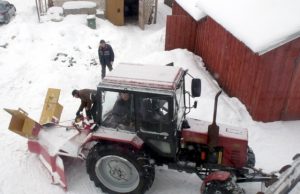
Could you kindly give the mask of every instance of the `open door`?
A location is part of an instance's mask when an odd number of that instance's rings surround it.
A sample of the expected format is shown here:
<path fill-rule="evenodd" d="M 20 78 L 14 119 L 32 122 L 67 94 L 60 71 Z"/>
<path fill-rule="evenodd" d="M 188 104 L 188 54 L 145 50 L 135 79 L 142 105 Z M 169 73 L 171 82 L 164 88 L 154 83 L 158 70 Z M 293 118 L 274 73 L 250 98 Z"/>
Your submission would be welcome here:
<path fill-rule="evenodd" d="M 115 25 L 120 26 L 124 25 L 124 0 L 106 0 L 106 4 L 105 5 L 106 7 L 105 11 L 105 15 L 108 20 Z"/>

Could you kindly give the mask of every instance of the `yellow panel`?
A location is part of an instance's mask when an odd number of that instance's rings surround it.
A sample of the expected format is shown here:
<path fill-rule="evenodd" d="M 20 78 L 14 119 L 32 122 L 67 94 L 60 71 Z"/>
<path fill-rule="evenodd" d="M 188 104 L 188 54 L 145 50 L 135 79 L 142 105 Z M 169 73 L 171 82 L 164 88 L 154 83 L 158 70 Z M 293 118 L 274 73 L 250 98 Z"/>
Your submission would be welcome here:
<path fill-rule="evenodd" d="M 54 112 L 54 116 L 59 120 L 60 119 L 63 108 L 63 106 L 58 103 L 57 104 L 57 105 Z"/>
<path fill-rule="evenodd" d="M 52 122 L 52 118 L 54 117 L 59 120 L 60 118 L 63 107 L 58 102 L 59 97 L 60 93 L 60 89 L 57 89 L 49 88 L 46 96 L 44 104 L 42 113 L 40 119 L 39 123 L 43 125 L 44 124 Z"/>
<path fill-rule="evenodd" d="M 27 118 L 26 118 L 24 123 L 22 132 L 23 132 L 26 137 L 31 137 L 33 136 L 32 132 L 34 127 L 35 127 L 35 121 L 31 120 L 33 119 Z"/>
<path fill-rule="evenodd" d="M 7 109 L 3 109 L 12 115 L 11 122 L 10 120 L 9 130 L 10 130 L 24 137 L 34 137 L 33 132 L 36 122 L 27 116 L 27 113 L 21 109 L 17 110 Z"/>
<path fill-rule="evenodd" d="M 47 92 L 46 99 L 45 97 L 45 102 L 53 103 L 57 103 L 60 95 L 60 89 L 49 88 Z"/>

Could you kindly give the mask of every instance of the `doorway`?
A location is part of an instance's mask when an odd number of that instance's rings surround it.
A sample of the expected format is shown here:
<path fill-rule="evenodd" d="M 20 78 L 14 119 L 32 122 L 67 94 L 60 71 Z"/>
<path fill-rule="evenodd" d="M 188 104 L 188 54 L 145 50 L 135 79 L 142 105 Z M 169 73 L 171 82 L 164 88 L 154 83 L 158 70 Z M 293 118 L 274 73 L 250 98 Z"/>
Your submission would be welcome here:
<path fill-rule="evenodd" d="M 136 24 L 138 22 L 139 12 L 139 0 L 124 0 L 124 13 L 125 23 L 132 23 Z"/>

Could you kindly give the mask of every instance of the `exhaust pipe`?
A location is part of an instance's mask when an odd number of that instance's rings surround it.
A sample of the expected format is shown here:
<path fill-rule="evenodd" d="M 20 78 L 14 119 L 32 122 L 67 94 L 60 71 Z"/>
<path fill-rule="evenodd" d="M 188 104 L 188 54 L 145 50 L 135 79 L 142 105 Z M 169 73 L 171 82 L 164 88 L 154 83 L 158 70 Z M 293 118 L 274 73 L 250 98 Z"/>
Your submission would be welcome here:
<path fill-rule="evenodd" d="M 210 150 L 211 150 L 218 145 L 219 133 L 219 127 L 216 123 L 217 110 L 218 100 L 219 97 L 222 92 L 221 90 L 216 94 L 215 98 L 214 107 L 213 120 L 212 124 L 208 126 L 208 145 Z"/>

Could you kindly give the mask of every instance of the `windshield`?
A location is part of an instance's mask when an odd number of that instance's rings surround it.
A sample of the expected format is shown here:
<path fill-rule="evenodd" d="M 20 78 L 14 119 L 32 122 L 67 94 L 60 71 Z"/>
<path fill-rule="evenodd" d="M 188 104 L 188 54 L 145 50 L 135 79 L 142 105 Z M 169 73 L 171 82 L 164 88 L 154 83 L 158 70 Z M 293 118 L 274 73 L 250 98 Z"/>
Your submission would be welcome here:
<path fill-rule="evenodd" d="M 133 95 L 128 93 L 122 92 L 107 91 L 105 92 L 104 93 L 104 97 L 102 103 L 102 108 L 103 112 L 102 117 L 102 125 L 106 127 L 114 128 L 124 130 L 128 130 L 133 131 L 134 129 L 135 118 L 133 108 Z"/>

